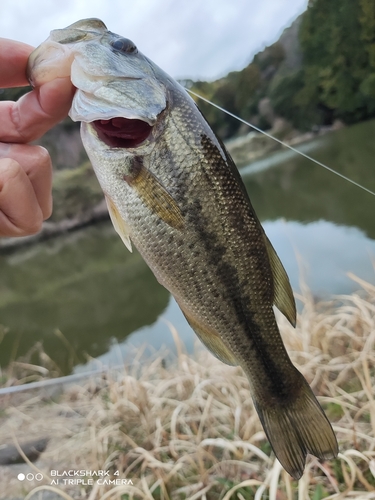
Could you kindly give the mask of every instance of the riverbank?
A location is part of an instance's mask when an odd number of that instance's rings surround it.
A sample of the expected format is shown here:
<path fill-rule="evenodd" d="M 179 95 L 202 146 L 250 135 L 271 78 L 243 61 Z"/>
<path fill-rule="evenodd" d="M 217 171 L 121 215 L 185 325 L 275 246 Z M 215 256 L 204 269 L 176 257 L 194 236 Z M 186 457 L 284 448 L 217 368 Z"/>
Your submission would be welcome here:
<path fill-rule="evenodd" d="M 360 282 L 363 292 L 316 304 L 306 290 L 300 298 L 304 305 L 295 331 L 281 316 L 279 323 L 286 346 L 293 361 L 310 383 L 332 423 L 339 441 L 340 453 L 337 459 L 321 464 L 314 458 L 309 459 L 304 475 L 298 483 L 290 478 L 275 460 L 253 407 L 248 388 L 248 382 L 240 369 L 223 364 L 200 347 L 193 357 L 187 356 L 174 331 L 178 354 L 174 361 L 168 361 L 170 354 L 164 351 L 157 353 L 145 363 L 140 352 L 133 357 L 131 365 L 120 371 L 102 374 L 84 383 L 72 385 L 61 394 L 36 393 L 1 397 L 1 416 L 0 439 L 3 446 L 48 438 L 48 443 L 37 459 L 28 465 L 0 465 L 0 483 L 2 487 L 2 499 L 72 499 L 87 498 L 91 500 L 158 499 L 202 499 L 217 500 L 267 498 L 274 500 L 301 498 L 373 499 L 375 488 L 375 416 L 374 393 L 375 333 L 375 286 Z M 63 473 L 72 470 L 87 471 L 81 482 L 69 483 Z M 43 479 L 23 482 L 17 479 L 18 473 L 42 474 Z M 101 481 L 91 471 L 108 470 L 107 482 Z M 56 474 L 57 470 L 61 475 L 58 483 L 53 483 Z M 36 369 L 30 366 L 29 370 L 35 377 Z M 40 373 L 40 379 L 49 374 Z"/>
<path fill-rule="evenodd" d="M 225 144 L 228 151 L 231 155 L 239 169 L 272 153 L 285 149 L 284 145 L 276 140 L 281 140 L 287 145 L 298 149 L 298 145 L 308 142 L 334 131 L 342 129 L 344 126 L 342 122 L 336 121 L 332 126 L 318 127 L 311 131 L 303 133 L 292 128 L 290 124 L 285 120 L 278 118 L 274 120 L 273 128 L 267 131 L 270 137 L 252 130 L 246 134 L 229 140 Z"/>

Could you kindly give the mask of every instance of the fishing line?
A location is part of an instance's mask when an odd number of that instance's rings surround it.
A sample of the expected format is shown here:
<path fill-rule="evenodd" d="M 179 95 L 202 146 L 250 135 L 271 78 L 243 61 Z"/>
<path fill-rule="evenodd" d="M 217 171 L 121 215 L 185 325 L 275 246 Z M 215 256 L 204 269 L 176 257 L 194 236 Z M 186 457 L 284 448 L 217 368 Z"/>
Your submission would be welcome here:
<path fill-rule="evenodd" d="M 252 124 L 223 108 L 189 89 L 186 89 L 189 93 L 208 103 L 232 117 L 252 128 L 258 132 L 272 139 L 287 148 L 313 162 L 338 176 L 352 184 L 369 193 L 370 194 L 375 196 L 375 192 L 369 189 L 346 176 L 340 173 L 328 166 L 304 153 L 282 141 L 276 138 Z"/>

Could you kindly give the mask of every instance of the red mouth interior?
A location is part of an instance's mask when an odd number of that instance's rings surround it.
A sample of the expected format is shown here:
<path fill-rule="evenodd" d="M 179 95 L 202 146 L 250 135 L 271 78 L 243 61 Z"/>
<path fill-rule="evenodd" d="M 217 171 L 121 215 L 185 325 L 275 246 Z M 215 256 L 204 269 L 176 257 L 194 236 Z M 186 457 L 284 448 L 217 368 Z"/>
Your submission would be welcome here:
<path fill-rule="evenodd" d="M 141 120 L 117 117 L 109 120 L 99 120 L 92 122 L 100 140 L 111 147 L 126 148 L 130 148 L 138 146 L 141 143 L 150 135 L 152 128 L 149 124 Z"/>

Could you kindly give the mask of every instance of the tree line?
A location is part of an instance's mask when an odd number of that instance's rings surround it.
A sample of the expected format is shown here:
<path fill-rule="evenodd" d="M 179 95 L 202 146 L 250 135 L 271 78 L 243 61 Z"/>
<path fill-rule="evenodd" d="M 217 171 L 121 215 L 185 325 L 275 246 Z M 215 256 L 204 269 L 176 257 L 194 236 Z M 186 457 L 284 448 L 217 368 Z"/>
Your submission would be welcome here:
<path fill-rule="evenodd" d="M 241 71 L 230 73 L 225 77 L 213 82 L 188 82 L 191 88 L 214 102 L 245 119 L 252 121 L 264 128 L 269 128 L 273 125 L 259 111 L 259 104 L 264 98 L 268 98 L 275 114 L 288 120 L 295 129 L 308 130 L 315 126 L 329 125 L 338 119 L 347 124 L 358 122 L 375 116 L 375 0 L 310 0 L 308 8 L 298 21 L 298 36 L 294 42 L 294 49 L 301 52 L 300 62 L 292 67 L 286 63 L 287 56 L 281 40 L 255 56 L 252 62 Z M 238 131 L 240 123 L 200 100 L 199 106 L 216 131 L 223 137 L 230 137 Z"/>

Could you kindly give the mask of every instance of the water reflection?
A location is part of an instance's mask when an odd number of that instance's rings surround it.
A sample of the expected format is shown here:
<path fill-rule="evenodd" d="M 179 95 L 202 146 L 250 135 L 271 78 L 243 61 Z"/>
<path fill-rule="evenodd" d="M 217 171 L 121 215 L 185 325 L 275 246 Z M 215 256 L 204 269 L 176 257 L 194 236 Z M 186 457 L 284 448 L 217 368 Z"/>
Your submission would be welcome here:
<path fill-rule="evenodd" d="M 28 351 L 38 339 L 42 341 L 45 350 L 64 372 L 69 370 L 74 352 L 74 364 L 86 360 L 86 353 L 95 357 L 107 351 L 113 336 L 120 341 L 142 326 L 153 323 L 168 304 L 168 292 L 157 283 L 153 275 L 137 252 L 129 254 L 109 224 L 101 224 L 74 234 L 43 243 L 32 249 L 18 252 L 10 256 L 2 256 L 0 260 L 1 283 L 0 294 L 1 323 L 11 329 L 1 343 L 0 362 L 3 366 L 7 363 L 17 338 L 19 345 L 13 355 L 18 357 Z M 56 335 L 56 329 L 60 329 L 67 341 Z"/>
<path fill-rule="evenodd" d="M 87 356 L 99 357 L 102 362 L 114 362 L 127 351 L 129 343 L 136 345 L 147 342 L 156 348 L 163 343 L 172 344 L 171 335 L 164 319 L 174 324 L 190 348 L 195 338 L 174 301 L 158 283 L 137 252 L 130 255 L 108 222 L 99 225 L 5 256 L 0 256 L 0 323 L 11 329 L 1 342 L 0 363 L 4 367 L 11 358 L 24 354 L 38 341 L 42 341 L 45 350 L 64 372 L 69 372 L 73 365 L 83 363 Z M 306 283 L 315 295 L 322 296 L 339 293 L 349 293 L 359 287 L 345 276 L 350 271 L 375 284 L 375 275 L 371 260 L 375 255 L 375 226 L 372 215 L 375 207 L 375 198 L 299 156 L 284 151 L 264 160 L 254 163 L 242 171 L 253 204 L 268 235 L 285 266 L 295 290 L 299 288 L 301 261 Z M 375 155 L 375 120 L 322 137 L 302 147 L 314 157 L 375 191 L 374 159 Z M 65 336 L 66 342 L 55 333 L 58 328 Z"/>
<path fill-rule="evenodd" d="M 375 240 L 375 223 L 372 215 L 375 207 L 375 197 L 306 159 L 287 150 L 255 163 L 242 171 L 250 197 L 261 221 L 283 219 L 304 222 L 310 222 L 323 219 L 341 225 L 359 227 L 371 238 Z M 327 135 L 300 147 L 318 160 L 375 192 L 375 139 L 375 119 Z"/>

